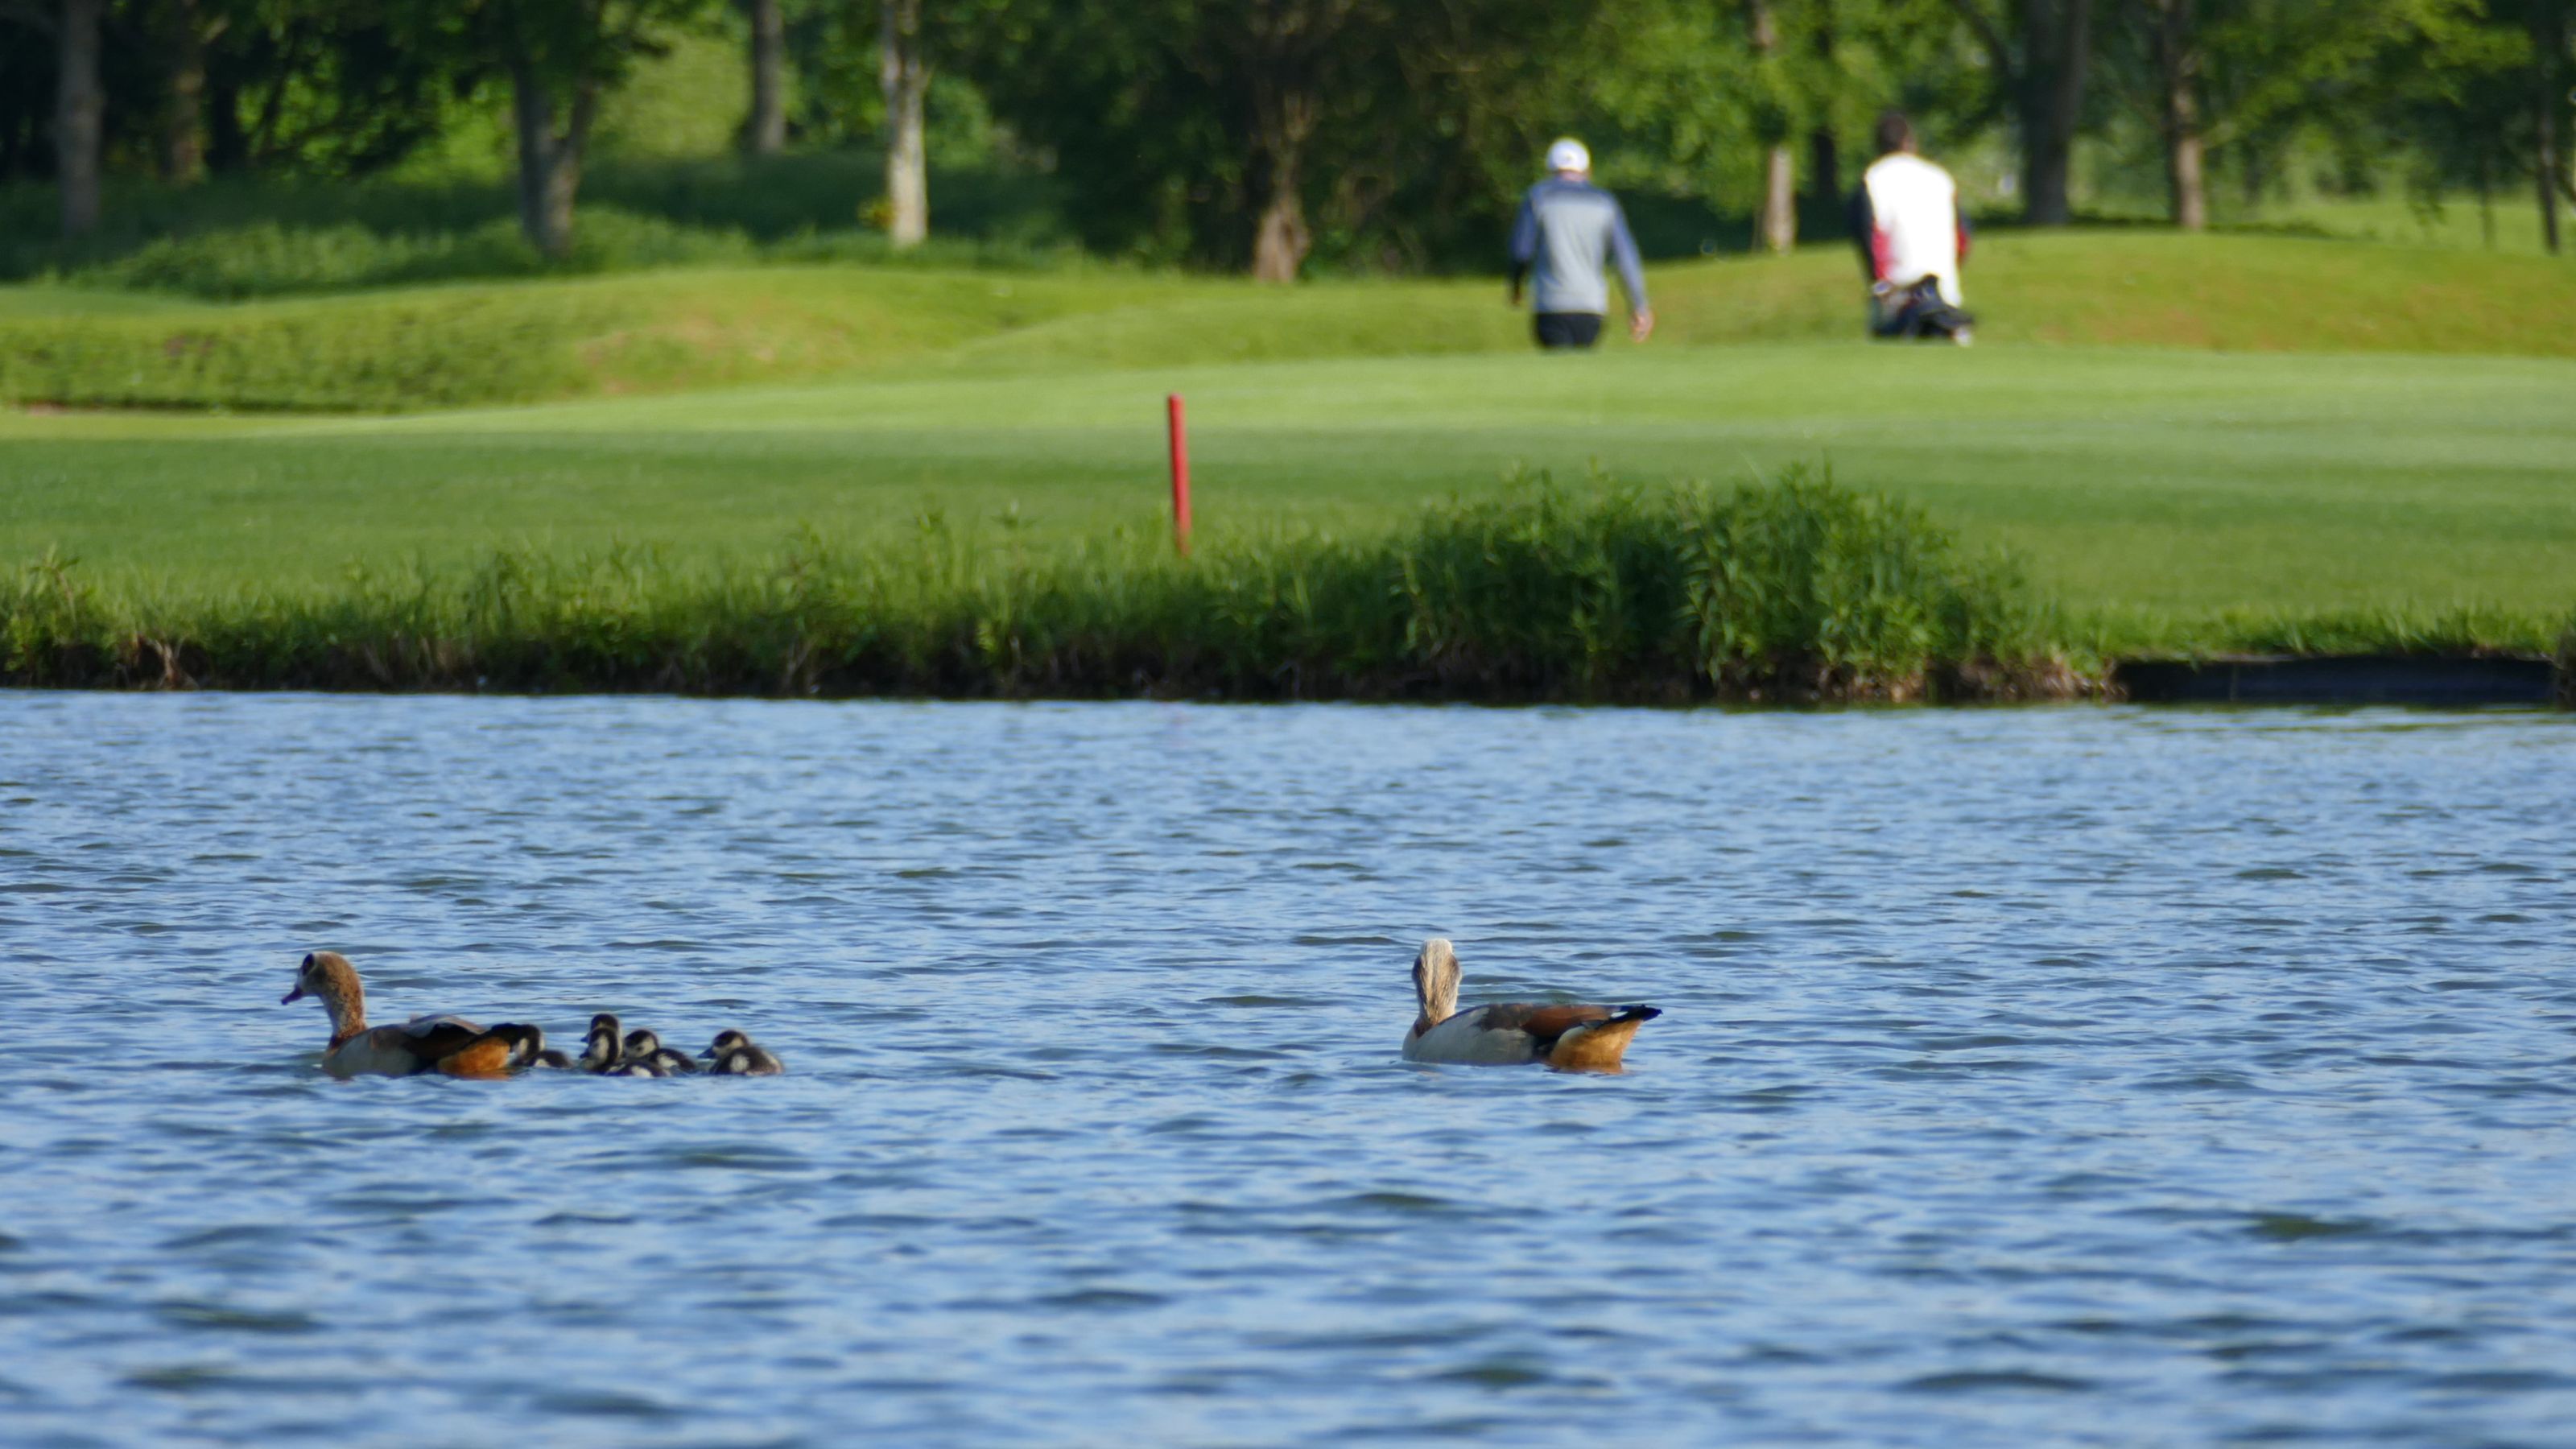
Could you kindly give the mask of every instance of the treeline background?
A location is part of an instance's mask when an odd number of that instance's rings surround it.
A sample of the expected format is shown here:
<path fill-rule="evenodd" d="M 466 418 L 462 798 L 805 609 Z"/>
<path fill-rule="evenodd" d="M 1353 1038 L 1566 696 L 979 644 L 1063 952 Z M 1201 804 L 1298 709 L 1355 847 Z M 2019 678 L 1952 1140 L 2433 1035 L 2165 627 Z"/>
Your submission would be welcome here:
<path fill-rule="evenodd" d="M 738 247 L 801 247 L 813 255 L 879 255 L 969 237 L 982 257 L 1060 252 L 1290 279 L 1310 270 L 1419 271 L 1493 266 L 1501 229 L 1549 137 L 1584 136 L 1654 253 L 1774 247 L 1835 236 L 1878 110 L 1905 107 L 1987 217 L 2047 227 L 2085 219 L 2259 219 L 2272 201 L 2321 194 L 2447 205 L 2537 212 L 2542 246 L 2559 250 L 2576 106 L 2574 0 L 1264 0 L 0 0 L 0 276 L 156 264 L 137 253 L 202 234 L 272 249 L 276 268 L 329 271 L 338 253 L 361 281 L 575 265 L 607 245 L 629 261 L 721 256 Z"/>

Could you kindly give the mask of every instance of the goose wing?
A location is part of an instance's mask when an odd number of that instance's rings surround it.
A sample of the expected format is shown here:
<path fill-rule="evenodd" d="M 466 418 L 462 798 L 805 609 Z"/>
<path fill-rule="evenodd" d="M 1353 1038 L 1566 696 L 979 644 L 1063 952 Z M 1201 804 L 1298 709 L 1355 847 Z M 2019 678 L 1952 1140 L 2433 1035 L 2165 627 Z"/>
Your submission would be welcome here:
<path fill-rule="evenodd" d="M 1503 1003 L 1468 1009 L 1407 1038 L 1403 1055 L 1412 1060 L 1469 1064 L 1522 1064 L 1542 1061 L 1558 1067 L 1600 1070 L 1614 1068 L 1638 1025 L 1660 1014 L 1659 1008 L 1640 1006 L 1615 1007 L 1598 1004 Z"/>
<path fill-rule="evenodd" d="M 1608 1019 L 1615 1009 L 1603 1005 L 1581 1004 L 1515 1004 L 1494 1005 L 1482 1009 L 1482 1027 L 1487 1030 L 1518 1031 L 1528 1036 L 1540 1055 L 1544 1055 L 1565 1034 L 1579 1026 Z"/>
<path fill-rule="evenodd" d="M 506 1073 L 525 1027 L 509 1023 L 488 1031 L 469 1020 L 451 1015 L 420 1016 L 391 1029 L 424 1069 L 456 1076 L 494 1076 Z"/>
<path fill-rule="evenodd" d="M 1402 1054 L 1412 1060 L 1466 1064 L 1522 1064 L 1545 1059 L 1560 1037 L 1583 1022 L 1608 1016 L 1608 1008 L 1508 1003 L 1469 1008 L 1408 1036 Z"/>

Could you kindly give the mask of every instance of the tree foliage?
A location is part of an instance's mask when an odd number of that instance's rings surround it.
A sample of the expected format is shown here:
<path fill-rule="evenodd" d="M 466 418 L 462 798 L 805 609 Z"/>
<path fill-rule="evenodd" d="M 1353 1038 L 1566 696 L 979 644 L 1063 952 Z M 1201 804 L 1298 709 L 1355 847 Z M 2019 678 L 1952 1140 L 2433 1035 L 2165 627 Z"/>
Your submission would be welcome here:
<path fill-rule="evenodd" d="M 155 175 L 182 186 L 203 172 L 354 178 L 502 125 L 515 137 L 522 228 L 550 254 L 570 250 L 574 200 L 602 100 L 683 31 L 742 48 L 760 102 L 721 122 L 751 149 L 888 146 L 913 177 L 967 154 L 1052 173 L 1070 227 L 1098 251 L 1289 278 L 1313 264 L 1402 268 L 1485 260 L 1549 137 L 1577 133 L 1592 144 L 1605 180 L 1645 202 L 1678 197 L 1705 213 L 1760 214 L 1775 245 L 1831 224 L 1876 110 L 1904 106 L 1933 143 L 2013 156 L 2024 219 L 2045 225 L 2076 217 L 2085 178 L 2077 150 L 2132 177 L 2160 158 L 2178 221 L 2206 220 L 2211 177 L 2230 176 L 2248 198 L 2322 151 L 2351 185 L 2405 172 L 2423 193 L 2527 189 L 2555 225 L 2576 149 L 2576 0 L 1589 0 L 917 0 L 919 49 L 890 129 L 882 79 L 885 0 L 0 0 L 0 180 L 63 181 L 64 218 L 79 223 L 95 177 Z M 63 48 L 64 20 L 95 15 L 98 46 Z M 854 194 L 850 214 L 917 222 Z"/>

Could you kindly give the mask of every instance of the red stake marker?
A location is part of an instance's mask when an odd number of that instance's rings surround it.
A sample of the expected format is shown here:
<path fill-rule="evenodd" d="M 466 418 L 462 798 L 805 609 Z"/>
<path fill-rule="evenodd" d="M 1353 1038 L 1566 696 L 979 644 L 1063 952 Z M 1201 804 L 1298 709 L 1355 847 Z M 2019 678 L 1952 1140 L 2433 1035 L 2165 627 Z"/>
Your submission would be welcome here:
<path fill-rule="evenodd" d="M 1169 449 L 1173 506 L 1174 533 L 1177 550 L 1184 556 L 1189 554 L 1192 523 L 1186 424 L 1183 397 L 1176 393 L 1168 396 Z"/>

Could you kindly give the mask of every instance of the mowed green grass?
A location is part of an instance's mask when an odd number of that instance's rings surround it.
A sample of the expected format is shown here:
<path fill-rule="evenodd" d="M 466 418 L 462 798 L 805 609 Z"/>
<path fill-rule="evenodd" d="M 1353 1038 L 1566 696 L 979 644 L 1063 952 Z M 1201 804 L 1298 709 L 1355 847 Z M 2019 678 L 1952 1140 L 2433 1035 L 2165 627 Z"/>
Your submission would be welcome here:
<path fill-rule="evenodd" d="M 573 280 L 448 285 L 232 305 L 54 288 L 0 289 L 0 401 L 73 405 L 379 412 L 691 391 L 832 377 L 984 376 L 1213 363 L 1525 352 L 1527 319 L 1505 308 L 1498 279 L 1330 280 L 1274 289 L 1232 279 L 1088 269 L 1018 273 L 779 266 L 635 273 Z M 1983 338 L 1991 344 L 2576 357 L 2576 266 L 2548 259 L 2340 241 L 2115 231 L 1998 235 L 1981 244 L 1967 275 Z M 1862 308 L 1857 266 L 1848 248 L 1820 245 L 1787 258 L 1698 261 L 1651 270 L 1659 348 L 1852 339 Z"/>
<path fill-rule="evenodd" d="M 0 415 L 0 556 L 24 560 L 56 547 L 99 578 L 165 589 L 308 588 L 362 567 L 465 563 L 497 547 L 568 553 L 639 544 L 685 559 L 775 555 L 799 527 L 858 542 L 930 513 L 1038 545 L 1080 533 L 1164 526 L 1163 394 L 1187 395 L 1203 529 L 1380 529 L 1431 497 L 1496 491 L 1515 470 L 1730 482 L 1824 460 L 1842 483 L 1916 500 L 1970 542 L 2011 545 L 2046 593 L 2138 640 L 2223 614 L 2494 607 L 2555 627 L 2576 605 L 2576 361 L 2059 347 L 1893 348 L 1850 342 L 1622 347 L 1588 358 L 1495 353 L 1139 366 L 1122 358 L 935 367 L 814 384 L 390 418 L 296 419 L 118 414 Z"/>

